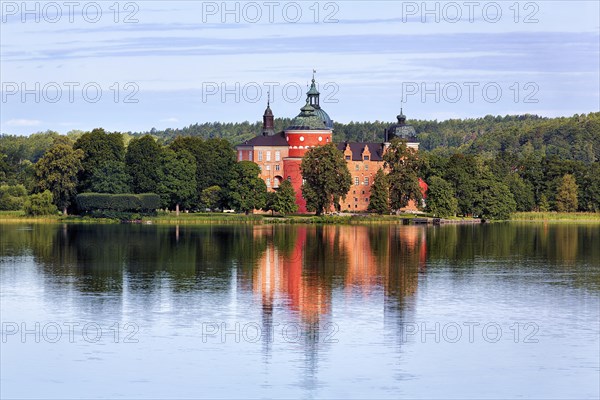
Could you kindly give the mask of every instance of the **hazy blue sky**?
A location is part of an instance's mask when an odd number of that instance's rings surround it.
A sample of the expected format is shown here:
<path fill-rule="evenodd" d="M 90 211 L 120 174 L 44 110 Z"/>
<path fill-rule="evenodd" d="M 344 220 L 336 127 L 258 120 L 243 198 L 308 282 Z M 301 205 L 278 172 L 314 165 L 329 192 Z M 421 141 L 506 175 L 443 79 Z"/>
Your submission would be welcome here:
<path fill-rule="evenodd" d="M 404 96 L 404 111 L 409 118 L 440 119 L 531 113 L 552 117 L 600 111 L 600 10 L 598 1 L 415 2 L 383 1 L 289 2 L 285 1 L 229 2 L 172 1 L 98 2 L 23 2 L 2 1 L 0 68 L 2 87 L 0 129 L 3 133 L 24 134 L 50 129 L 65 132 L 74 129 L 88 130 L 100 126 L 112 131 L 137 131 L 181 127 L 195 122 L 261 120 L 270 87 L 275 116 L 296 116 L 305 99 L 304 93 L 314 67 L 324 109 L 337 121 L 394 120 Z"/>

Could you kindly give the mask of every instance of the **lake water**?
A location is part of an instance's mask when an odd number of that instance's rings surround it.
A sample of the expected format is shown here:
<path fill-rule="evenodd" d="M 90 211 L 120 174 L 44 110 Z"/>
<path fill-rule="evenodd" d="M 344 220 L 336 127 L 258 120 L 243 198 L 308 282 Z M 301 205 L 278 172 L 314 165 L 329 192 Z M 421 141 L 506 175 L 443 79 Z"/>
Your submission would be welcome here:
<path fill-rule="evenodd" d="M 128 225 L 0 225 L 0 306 L 2 326 L 0 392 L 1 398 L 202 398 L 206 397 L 363 398 L 598 398 L 600 394 L 600 229 L 599 225 L 506 223 L 468 226 L 183 226 L 175 227 Z"/>

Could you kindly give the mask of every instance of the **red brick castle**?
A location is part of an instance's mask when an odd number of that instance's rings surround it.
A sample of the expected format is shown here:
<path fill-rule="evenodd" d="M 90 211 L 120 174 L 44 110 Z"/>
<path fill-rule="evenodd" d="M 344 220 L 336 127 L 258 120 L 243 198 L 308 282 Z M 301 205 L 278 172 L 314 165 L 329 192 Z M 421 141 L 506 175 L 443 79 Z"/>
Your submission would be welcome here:
<path fill-rule="evenodd" d="M 236 146 L 238 161 L 252 161 L 259 165 L 261 172 L 261 178 L 265 181 L 268 191 L 276 190 L 284 178 L 288 179 L 296 192 L 296 202 L 299 207 L 298 213 L 307 213 L 306 204 L 301 192 L 302 179 L 300 168 L 302 158 L 308 149 L 333 142 L 333 122 L 325 110 L 319 104 L 319 94 L 313 74 L 312 83 L 307 93 L 307 99 L 299 114 L 294 118 L 290 126 L 277 134 L 274 130 L 274 116 L 269 103 L 264 113 L 262 134 Z M 398 137 L 406 141 L 408 147 L 417 150 L 419 145 L 414 128 L 406 123 L 406 118 L 401 111 L 396 123 L 385 129 L 383 142 L 347 142 L 337 143 L 338 149 L 343 152 L 352 176 L 352 186 L 345 199 L 341 201 L 341 211 L 366 211 L 369 203 L 371 186 L 375 175 L 379 168 L 383 168 L 383 156 L 393 137 Z M 408 206 L 409 209 L 416 210 L 415 204 Z M 426 191 L 426 184 L 421 181 L 422 188 Z"/>

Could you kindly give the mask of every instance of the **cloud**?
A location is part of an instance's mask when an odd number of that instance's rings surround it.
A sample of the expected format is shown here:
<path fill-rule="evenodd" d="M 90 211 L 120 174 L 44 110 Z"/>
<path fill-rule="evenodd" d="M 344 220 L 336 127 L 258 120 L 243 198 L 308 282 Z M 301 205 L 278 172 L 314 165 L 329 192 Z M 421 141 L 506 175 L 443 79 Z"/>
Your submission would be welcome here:
<path fill-rule="evenodd" d="M 5 122 L 6 126 L 17 127 L 28 127 L 37 126 L 41 124 L 41 121 L 37 120 L 21 119 L 12 119 Z"/>

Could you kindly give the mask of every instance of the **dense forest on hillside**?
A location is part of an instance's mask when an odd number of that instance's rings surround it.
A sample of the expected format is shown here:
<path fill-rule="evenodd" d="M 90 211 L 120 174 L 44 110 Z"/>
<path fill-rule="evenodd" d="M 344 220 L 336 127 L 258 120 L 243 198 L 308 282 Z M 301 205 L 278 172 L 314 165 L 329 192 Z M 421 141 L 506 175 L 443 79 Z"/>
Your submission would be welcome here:
<path fill-rule="evenodd" d="M 451 189 L 458 200 L 458 213 L 471 214 L 479 192 L 486 191 L 507 195 L 515 200 L 517 211 L 564 209 L 560 196 L 576 193 L 575 202 L 569 201 L 570 207 L 582 211 L 600 211 L 600 112 L 558 118 L 545 118 L 533 115 L 484 117 L 475 119 L 436 121 L 409 120 L 416 130 L 421 146 L 423 164 L 420 174 L 425 180 L 438 183 L 444 193 Z M 63 136 L 51 131 L 34 133 L 29 136 L 0 135 L 0 209 L 11 209 L 22 203 L 23 196 L 42 191 L 39 172 L 43 167 L 39 162 L 47 153 L 59 161 L 68 154 L 83 162 L 73 194 L 93 191 L 113 193 L 145 192 L 131 184 L 132 175 L 146 173 L 133 171 L 138 164 L 130 144 L 144 137 L 153 137 L 158 147 L 153 149 L 162 161 L 166 179 L 171 168 L 197 168 L 197 197 L 188 202 L 202 207 L 200 193 L 210 185 L 214 186 L 233 156 L 233 146 L 261 133 L 261 123 L 215 123 L 192 124 L 182 129 L 152 130 L 147 132 L 97 133 L 93 139 L 106 144 L 106 149 L 94 149 L 89 135 L 82 131 L 72 131 Z M 366 122 L 334 123 L 334 137 L 336 141 L 382 141 L 384 129 L 390 122 Z M 282 130 L 290 123 L 290 119 L 275 119 L 276 130 Z M 177 142 L 176 137 L 193 137 L 194 142 Z M 215 178 L 207 178 L 203 171 L 214 171 Z M 100 179 L 103 174 L 114 178 L 111 182 Z M 89 148 L 82 154 L 69 152 Z M 173 185 L 170 193 L 178 193 Z M 104 164 L 113 157 L 112 164 Z M 103 151 L 115 153 L 107 156 Z"/>

